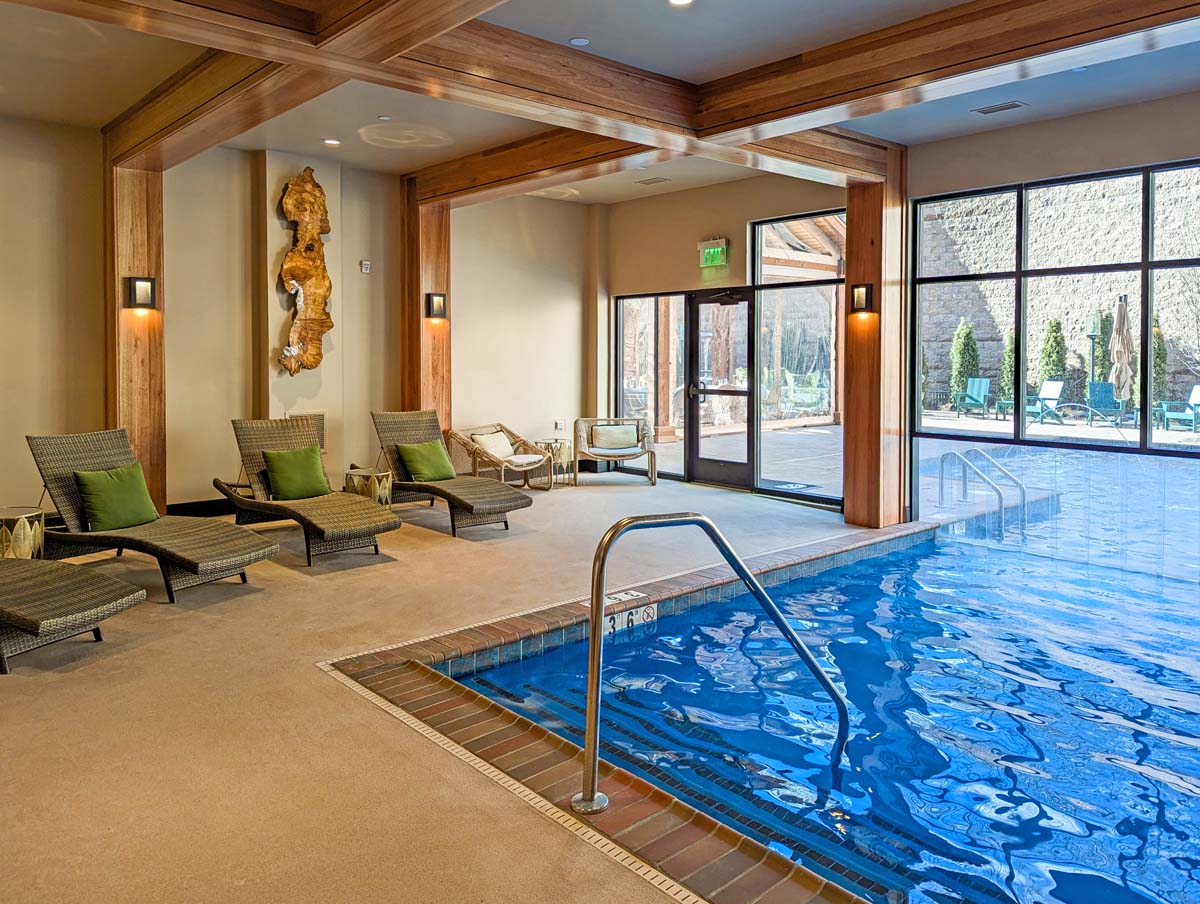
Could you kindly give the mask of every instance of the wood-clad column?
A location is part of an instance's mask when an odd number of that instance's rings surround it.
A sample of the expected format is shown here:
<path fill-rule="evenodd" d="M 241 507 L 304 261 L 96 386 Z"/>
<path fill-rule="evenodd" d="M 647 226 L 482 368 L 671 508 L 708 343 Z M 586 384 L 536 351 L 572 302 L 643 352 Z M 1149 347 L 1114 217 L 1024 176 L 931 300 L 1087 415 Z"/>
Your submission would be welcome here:
<path fill-rule="evenodd" d="M 846 319 L 843 412 L 845 520 L 850 524 L 877 528 L 899 523 L 906 517 L 907 480 L 907 446 L 905 440 L 906 315 L 905 240 L 906 150 L 897 146 L 890 150 L 887 182 L 852 184 L 847 193 L 847 286 L 866 283 L 874 286 L 875 312 L 851 314 Z"/>
<path fill-rule="evenodd" d="M 407 410 L 432 409 L 437 411 L 444 430 L 452 428 L 451 383 L 451 325 L 454 314 L 454 303 L 450 291 L 450 209 L 447 203 L 419 204 L 415 179 L 408 177 L 403 180 L 403 202 L 402 306 L 401 405 Z M 425 295 L 432 292 L 445 293 L 449 300 L 449 318 L 437 320 L 425 318 Z"/>
<path fill-rule="evenodd" d="M 160 512 L 166 511 L 166 431 L 164 322 L 163 207 L 161 173 L 113 167 L 106 158 L 105 203 L 106 301 L 106 419 L 109 426 L 126 428 L 135 454 L 142 465 L 150 493 Z M 156 279 L 157 310 L 126 309 L 127 279 L 136 276 Z"/>

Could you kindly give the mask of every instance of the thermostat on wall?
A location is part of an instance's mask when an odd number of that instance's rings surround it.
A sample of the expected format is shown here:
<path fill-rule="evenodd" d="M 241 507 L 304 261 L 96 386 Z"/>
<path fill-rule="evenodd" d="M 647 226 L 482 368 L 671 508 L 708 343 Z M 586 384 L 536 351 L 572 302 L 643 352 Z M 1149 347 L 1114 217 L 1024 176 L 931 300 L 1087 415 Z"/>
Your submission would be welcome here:
<path fill-rule="evenodd" d="M 697 247 L 700 253 L 700 264 L 701 268 L 728 266 L 728 238 L 715 238 L 707 241 L 700 242 Z"/>
<path fill-rule="evenodd" d="M 360 269 L 363 274 L 369 274 L 371 270 L 371 261 L 367 260 L 360 260 Z"/>

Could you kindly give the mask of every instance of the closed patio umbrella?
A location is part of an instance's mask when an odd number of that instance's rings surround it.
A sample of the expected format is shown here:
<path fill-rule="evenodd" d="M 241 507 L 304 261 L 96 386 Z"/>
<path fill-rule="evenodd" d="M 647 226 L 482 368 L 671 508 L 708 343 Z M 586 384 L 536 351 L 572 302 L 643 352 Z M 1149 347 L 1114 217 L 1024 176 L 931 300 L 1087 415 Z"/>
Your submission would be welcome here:
<path fill-rule="evenodd" d="M 1133 377 L 1133 369 L 1131 365 L 1135 353 L 1134 340 L 1130 326 L 1128 308 L 1128 295 L 1120 295 L 1114 311 L 1112 333 L 1109 346 L 1109 355 L 1112 365 L 1109 375 L 1109 380 L 1114 386 L 1114 397 L 1118 400 L 1130 400 L 1132 395 Z"/>

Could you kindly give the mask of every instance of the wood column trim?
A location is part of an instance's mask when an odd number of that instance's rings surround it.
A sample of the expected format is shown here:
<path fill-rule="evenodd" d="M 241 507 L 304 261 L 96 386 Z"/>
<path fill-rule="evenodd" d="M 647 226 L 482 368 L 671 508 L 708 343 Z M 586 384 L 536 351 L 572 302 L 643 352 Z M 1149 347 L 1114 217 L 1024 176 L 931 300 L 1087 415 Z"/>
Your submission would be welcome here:
<path fill-rule="evenodd" d="M 850 315 L 846 318 L 843 415 L 845 520 L 850 524 L 876 528 L 899 523 L 907 516 L 907 464 L 905 382 L 907 358 L 906 337 L 907 308 L 904 243 L 905 235 L 906 149 L 897 147 L 889 148 L 888 177 L 884 183 L 855 183 L 847 192 L 847 239 L 846 286 L 869 282 L 875 289 L 875 313 Z"/>
<path fill-rule="evenodd" d="M 160 512 L 166 512 L 166 419 L 164 329 L 165 303 L 163 240 L 162 173 L 114 167 L 106 155 L 105 166 L 106 342 L 106 419 L 109 427 L 125 427 L 137 459 L 141 462 L 152 499 Z M 149 276 L 156 280 L 157 310 L 134 310 L 123 307 L 128 277 Z"/>
<path fill-rule="evenodd" d="M 446 203 L 423 204 L 418 201 L 416 179 L 406 176 L 402 182 L 403 207 L 401 297 L 402 324 L 401 381 L 401 405 L 406 410 L 436 409 L 444 431 L 452 428 L 451 367 L 451 326 L 454 314 L 453 299 L 450 293 L 450 207 Z M 425 295 L 430 292 L 445 292 L 449 299 L 449 319 L 432 320 L 425 317 Z"/>

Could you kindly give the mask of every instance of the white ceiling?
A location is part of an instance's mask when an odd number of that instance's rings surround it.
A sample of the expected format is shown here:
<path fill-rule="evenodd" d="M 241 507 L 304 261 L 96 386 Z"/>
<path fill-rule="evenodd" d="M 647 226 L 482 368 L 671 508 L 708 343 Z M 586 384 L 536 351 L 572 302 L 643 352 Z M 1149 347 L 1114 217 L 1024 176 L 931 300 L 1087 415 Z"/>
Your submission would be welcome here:
<path fill-rule="evenodd" d="M 367 83 L 348 82 L 227 142 L 230 147 L 251 150 L 270 149 L 335 160 L 351 167 L 391 173 L 405 173 L 549 129 L 547 125 Z M 324 138 L 334 138 L 343 142 L 338 148 L 323 145 Z M 393 117 L 388 123 L 378 120 L 381 115 Z"/>
<path fill-rule="evenodd" d="M 612 174 L 531 193 L 532 196 L 589 204 L 609 204 L 739 180 L 761 175 L 759 171 L 697 157 L 685 157 L 641 169 Z M 671 181 L 650 185 L 639 185 L 637 181 L 662 177 Z"/>
<path fill-rule="evenodd" d="M 94 128 L 104 125 L 202 52 L 202 48 L 24 6 L 0 2 L 0 114 Z"/>
<path fill-rule="evenodd" d="M 667 0 L 511 0 L 483 17 L 487 21 L 561 44 L 573 37 L 586 37 L 592 42 L 584 51 L 697 84 L 959 4 L 964 0 L 773 0 L 695 0 L 690 7 L 672 7 Z"/>
<path fill-rule="evenodd" d="M 1200 44 L 1185 44 L 1091 66 L 1084 71 L 1068 71 L 1021 81 L 1008 85 L 863 117 L 843 124 L 849 128 L 909 145 L 915 145 L 1032 122 L 1134 103 L 1200 90 Z M 1019 109 L 988 115 L 977 114 L 972 110 L 1014 100 L 1027 105 Z"/>

